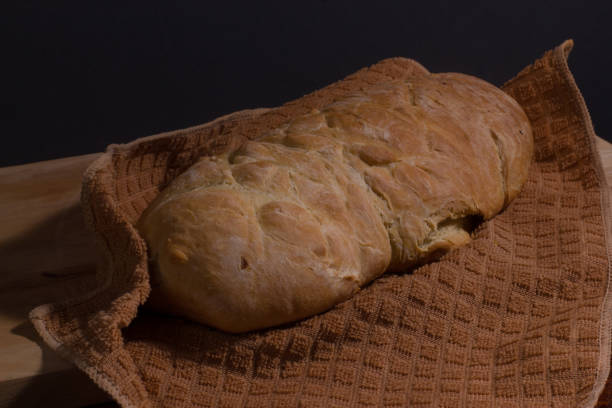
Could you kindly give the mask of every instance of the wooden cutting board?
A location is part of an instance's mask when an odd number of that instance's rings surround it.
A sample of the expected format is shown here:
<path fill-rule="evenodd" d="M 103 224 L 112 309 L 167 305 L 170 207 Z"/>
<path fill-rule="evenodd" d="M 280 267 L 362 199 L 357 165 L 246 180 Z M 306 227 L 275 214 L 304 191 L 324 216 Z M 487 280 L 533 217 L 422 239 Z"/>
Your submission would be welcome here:
<path fill-rule="evenodd" d="M 80 283 L 89 280 L 94 272 L 96 256 L 90 232 L 85 229 L 79 206 L 82 173 L 99 154 L 91 154 L 24 165 L 0 168 L 0 299 L 0 407 L 16 406 L 77 407 L 111 400 L 108 396 L 97 388 L 87 377 L 44 345 L 27 319 L 29 311 L 40 304 L 53 302 L 72 296 Z M 612 185 L 612 144 L 598 138 L 597 144 L 609 185 Z"/>

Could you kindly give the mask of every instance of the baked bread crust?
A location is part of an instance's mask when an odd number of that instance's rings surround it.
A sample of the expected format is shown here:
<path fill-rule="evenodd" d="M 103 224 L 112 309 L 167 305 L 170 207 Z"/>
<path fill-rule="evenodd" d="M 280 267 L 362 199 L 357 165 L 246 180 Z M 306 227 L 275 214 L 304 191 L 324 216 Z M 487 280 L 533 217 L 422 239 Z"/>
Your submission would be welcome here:
<path fill-rule="evenodd" d="M 296 118 L 227 154 L 202 158 L 172 182 L 149 206 L 136 225 L 148 244 L 155 270 L 155 309 L 182 316 L 230 332 L 242 332 L 294 321 L 323 311 L 344 300 L 387 270 L 402 271 L 470 241 L 470 222 L 474 218 L 489 219 L 498 213 L 517 195 L 526 179 L 534 148 L 529 121 L 517 102 L 499 89 L 479 79 L 461 74 L 422 74 L 407 80 L 397 80 L 375 85 Z"/>

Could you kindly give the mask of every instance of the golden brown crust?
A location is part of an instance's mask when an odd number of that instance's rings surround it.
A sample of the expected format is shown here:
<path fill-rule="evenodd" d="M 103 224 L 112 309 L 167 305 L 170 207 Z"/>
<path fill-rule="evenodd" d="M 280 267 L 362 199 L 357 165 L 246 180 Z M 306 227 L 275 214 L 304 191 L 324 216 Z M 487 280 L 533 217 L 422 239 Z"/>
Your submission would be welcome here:
<path fill-rule="evenodd" d="M 390 269 L 399 271 L 470 240 L 465 221 L 468 216 L 493 217 L 517 195 L 526 178 L 534 147 L 528 119 L 514 99 L 482 80 L 453 73 L 420 75 L 411 79 L 378 84 L 295 119 L 226 155 L 203 158 L 179 177 L 155 199 L 137 224 L 158 266 L 158 298 L 167 303 L 160 308 L 230 332 L 240 332 L 294 321 L 325 310 L 350 296 L 360 287 Z"/>

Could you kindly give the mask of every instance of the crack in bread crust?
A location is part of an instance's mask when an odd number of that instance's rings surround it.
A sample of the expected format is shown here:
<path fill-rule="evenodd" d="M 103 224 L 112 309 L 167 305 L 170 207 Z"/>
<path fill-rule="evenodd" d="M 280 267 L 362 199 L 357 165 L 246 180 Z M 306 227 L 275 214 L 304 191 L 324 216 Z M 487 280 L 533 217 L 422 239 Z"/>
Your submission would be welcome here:
<path fill-rule="evenodd" d="M 503 144 L 498 135 L 491 128 L 490 131 L 491 137 L 495 144 L 500 163 L 500 174 L 502 182 L 504 193 L 504 208 L 509 202 L 507 183 L 507 173 L 508 173 L 506 160 L 504 155 L 504 151 Z"/>

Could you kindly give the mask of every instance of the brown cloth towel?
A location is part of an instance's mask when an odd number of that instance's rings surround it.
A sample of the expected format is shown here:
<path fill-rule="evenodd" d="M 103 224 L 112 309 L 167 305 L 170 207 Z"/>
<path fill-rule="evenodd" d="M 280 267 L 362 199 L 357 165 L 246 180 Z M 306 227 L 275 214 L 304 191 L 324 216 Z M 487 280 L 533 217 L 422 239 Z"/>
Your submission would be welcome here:
<path fill-rule="evenodd" d="M 388 59 L 279 108 L 235 114 L 202 126 L 140 139 L 126 145 L 112 145 L 85 173 L 81 200 L 88 225 L 95 231 L 102 259 L 96 281 L 91 281 L 90 292 L 77 299 L 39 307 L 31 312 L 31 320 L 45 341 L 59 353 L 74 363 L 124 407 L 345 407 L 352 406 L 473 407 L 595 407 L 610 370 L 612 300 L 610 294 L 611 204 L 587 108 L 565 61 L 573 43 L 569 40 L 520 72 L 502 88 L 521 104 L 533 124 L 536 152 L 528 180 L 518 198 L 501 214 L 479 227 L 468 245 L 410 273 L 384 275 L 349 300 L 322 314 L 294 324 L 242 335 L 229 335 L 185 320 L 153 314 L 141 308 L 149 293 L 146 245 L 132 225 L 162 187 L 202 155 L 222 152 L 291 118 L 331 102 L 342 95 L 375 82 L 406 77 L 426 70 L 420 64 L 405 58 Z"/>

